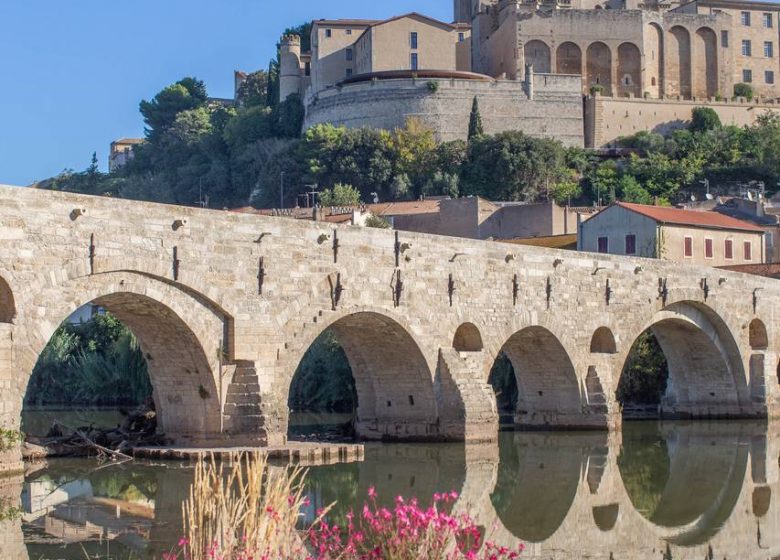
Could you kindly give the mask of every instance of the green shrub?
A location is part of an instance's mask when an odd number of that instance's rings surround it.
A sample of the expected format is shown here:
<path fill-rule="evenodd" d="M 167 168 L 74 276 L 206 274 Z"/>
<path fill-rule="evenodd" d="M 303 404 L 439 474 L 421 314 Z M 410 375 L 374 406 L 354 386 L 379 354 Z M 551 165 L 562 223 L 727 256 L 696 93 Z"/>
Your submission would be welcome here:
<path fill-rule="evenodd" d="M 742 97 L 750 101 L 754 98 L 754 92 L 752 86 L 748 84 L 743 83 L 739 83 L 734 85 L 734 97 Z"/>
<path fill-rule="evenodd" d="M 692 132 L 704 132 L 721 128 L 722 124 L 719 116 L 715 110 L 709 107 L 695 107 L 692 112 L 692 119 L 688 129 Z"/>

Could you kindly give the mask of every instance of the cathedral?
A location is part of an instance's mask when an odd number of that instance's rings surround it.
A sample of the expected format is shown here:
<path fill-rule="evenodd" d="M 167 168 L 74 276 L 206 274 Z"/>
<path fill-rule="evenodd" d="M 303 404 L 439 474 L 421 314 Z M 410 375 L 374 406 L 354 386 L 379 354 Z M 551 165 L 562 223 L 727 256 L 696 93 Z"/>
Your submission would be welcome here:
<path fill-rule="evenodd" d="M 410 118 L 421 118 L 443 140 L 465 137 L 469 112 L 476 97 L 488 134 L 516 128 L 532 135 L 555 138 L 570 146 L 609 147 L 621 136 L 644 130 L 666 131 L 685 124 L 695 106 L 712 105 L 726 124 L 749 124 L 764 110 L 780 110 L 779 74 L 780 4 L 739 0 L 695 0 L 685 3 L 671 0 L 454 0 L 453 22 L 443 22 L 415 12 L 383 20 L 340 19 L 312 21 L 310 52 L 302 52 L 300 36 L 284 36 L 281 41 L 280 98 L 299 94 L 306 109 L 306 127 L 324 122 L 353 127 L 395 128 Z"/>

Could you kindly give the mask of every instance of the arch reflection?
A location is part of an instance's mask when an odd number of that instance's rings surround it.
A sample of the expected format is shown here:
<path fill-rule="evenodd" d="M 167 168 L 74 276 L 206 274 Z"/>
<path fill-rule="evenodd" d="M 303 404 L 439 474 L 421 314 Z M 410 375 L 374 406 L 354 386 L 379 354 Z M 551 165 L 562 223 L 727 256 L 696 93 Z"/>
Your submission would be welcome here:
<path fill-rule="evenodd" d="M 703 543 L 716 534 L 734 510 L 742 489 L 747 468 L 749 435 L 743 429 L 729 430 L 707 424 L 676 425 L 666 429 L 654 425 L 640 424 L 624 428 L 623 443 L 617 462 L 623 484 L 633 507 L 648 521 L 659 528 L 674 529 L 666 538 L 668 542 L 688 546 Z"/>
<path fill-rule="evenodd" d="M 499 434 L 499 463 L 496 487 L 490 497 L 498 518 L 507 530 L 520 540 L 536 543 L 544 541 L 552 536 L 562 524 L 573 504 L 581 478 L 585 458 L 589 452 L 605 445 L 607 436 L 603 434 L 561 434 L 555 437 L 548 434 L 516 432 Z"/>

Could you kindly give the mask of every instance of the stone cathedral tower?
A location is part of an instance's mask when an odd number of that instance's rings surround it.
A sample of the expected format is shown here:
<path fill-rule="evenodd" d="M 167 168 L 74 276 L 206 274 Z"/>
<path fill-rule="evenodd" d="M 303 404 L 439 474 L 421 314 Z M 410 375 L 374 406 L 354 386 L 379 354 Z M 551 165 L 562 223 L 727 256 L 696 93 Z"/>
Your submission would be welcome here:
<path fill-rule="evenodd" d="M 469 23 L 470 25 L 472 19 L 471 15 L 471 4 L 473 0 L 454 0 L 454 21 L 457 23 Z"/>

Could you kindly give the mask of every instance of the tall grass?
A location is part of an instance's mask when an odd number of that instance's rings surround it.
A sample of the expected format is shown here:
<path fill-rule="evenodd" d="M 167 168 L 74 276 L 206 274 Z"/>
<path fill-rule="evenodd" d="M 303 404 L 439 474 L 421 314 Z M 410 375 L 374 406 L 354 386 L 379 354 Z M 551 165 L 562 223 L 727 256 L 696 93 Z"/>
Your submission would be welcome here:
<path fill-rule="evenodd" d="M 309 503 L 303 494 L 304 471 L 300 468 L 288 469 L 270 467 L 265 458 L 256 454 L 238 454 L 231 461 L 221 462 L 212 457 L 198 462 L 189 496 L 183 505 L 183 518 L 186 537 L 180 544 L 189 560 L 204 560 L 216 557 L 236 560 L 268 558 L 290 560 L 308 557 L 304 535 L 297 530 L 301 509 Z"/>

